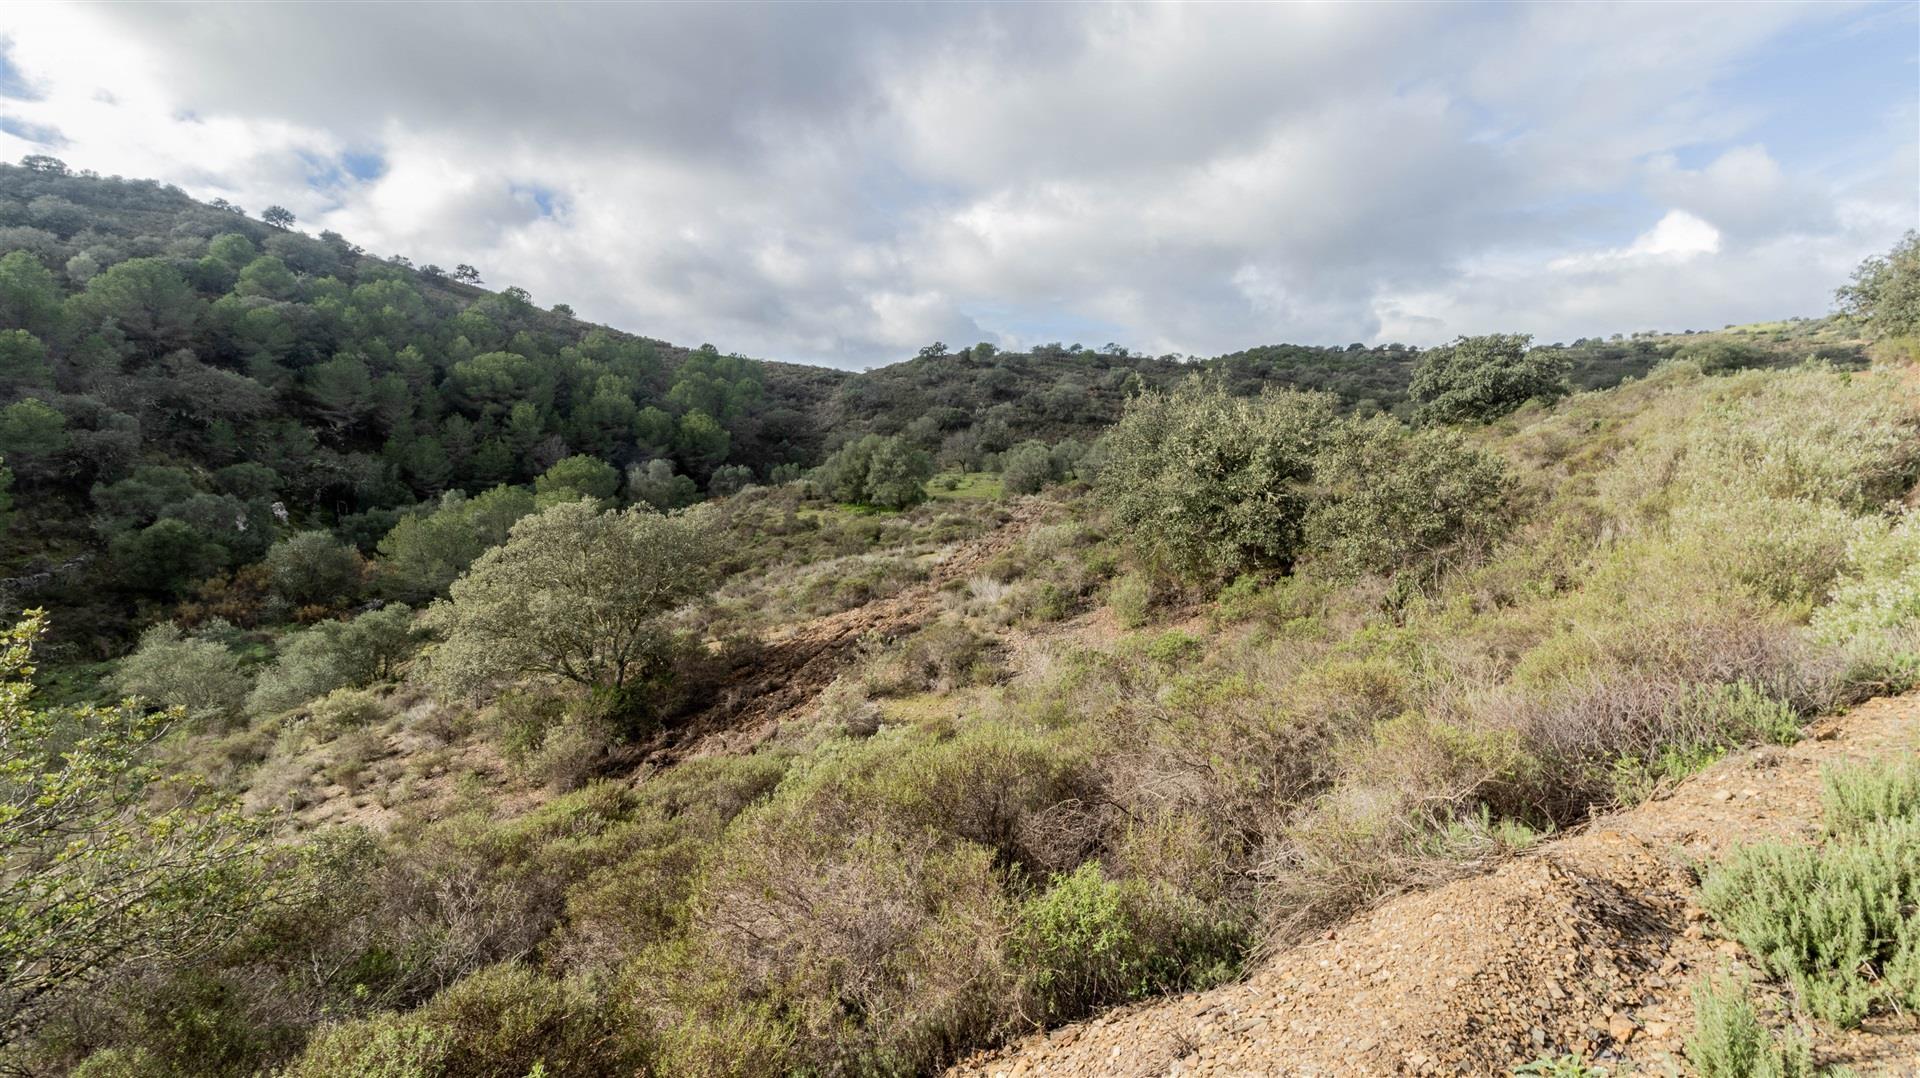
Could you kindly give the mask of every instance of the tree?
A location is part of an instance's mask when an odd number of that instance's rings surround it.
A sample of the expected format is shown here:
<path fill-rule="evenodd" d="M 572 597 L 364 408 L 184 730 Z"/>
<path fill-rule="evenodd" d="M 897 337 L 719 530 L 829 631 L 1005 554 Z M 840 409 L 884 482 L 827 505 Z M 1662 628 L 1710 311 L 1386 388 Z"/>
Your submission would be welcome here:
<path fill-rule="evenodd" d="M 248 912 L 271 899 L 276 868 L 265 854 L 264 828 L 222 803 L 202 801 L 186 783 L 163 784 L 147 749 L 184 716 L 177 710 L 150 713 L 136 706 L 83 706 L 58 712 L 32 707 L 32 647 L 44 629 L 44 615 L 36 611 L 0 637 L 0 831 L 0 1013 L 0 1046 L 17 1041 L 61 995 L 125 966 L 150 971 L 228 940 L 245 924 Z"/>
<path fill-rule="evenodd" d="M 295 215 L 285 208 L 276 204 L 270 206 L 262 212 L 261 219 L 266 223 L 280 229 L 291 229 L 296 221 Z"/>
<path fill-rule="evenodd" d="M 340 605 L 358 596 L 363 564 L 358 553 L 323 531 L 313 530 L 298 533 L 274 544 L 267 553 L 266 564 L 273 591 L 292 605 Z"/>
<path fill-rule="evenodd" d="M 23 329 L 44 340 L 54 339 L 64 324 L 63 301 L 59 285 L 44 264 L 28 250 L 15 250 L 0 258 L 0 328 Z"/>
<path fill-rule="evenodd" d="M 483 554 L 452 588 L 450 600 L 434 604 L 429 617 L 445 640 L 433 656 L 433 676 L 447 691 L 470 695 L 498 679 L 531 676 L 550 677 L 617 692 L 662 673 L 670 639 L 659 617 L 705 591 L 710 553 L 701 527 L 689 516 L 664 516 L 642 509 L 603 512 L 584 500 L 552 506 L 515 524 L 508 542 Z"/>
<path fill-rule="evenodd" d="M 1920 232 L 1909 230 L 1887 255 L 1867 259 L 1857 268 L 1850 283 L 1838 290 L 1836 296 L 1842 312 L 1859 321 L 1869 334 L 1878 339 L 1920 336 Z"/>
<path fill-rule="evenodd" d="M 478 270 L 470 264 L 457 264 L 451 276 L 455 281 L 472 285 L 478 285 L 482 283 L 481 276 Z"/>
<path fill-rule="evenodd" d="M 699 499 L 698 487 L 690 477 L 675 474 L 671 461 L 659 458 L 644 463 L 636 463 L 629 466 L 627 473 L 627 486 L 629 501 L 647 505 L 662 513 L 691 505 Z"/>
<path fill-rule="evenodd" d="M 1483 543 L 1500 532 L 1510 516 L 1503 511 L 1513 486 L 1502 460 L 1469 444 L 1456 430 L 1408 431 L 1399 421 L 1385 416 L 1344 424 L 1329 435 L 1314 461 L 1315 503 L 1304 520 L 1304 542 L 1312 557 L 1342 575 L 1383 574 L 1414 567 L 1444 552 Z"/>
<path fill-rule="evenodd" d="M 169 597 L 177 596 L 221 567 L 228 560 L 226 551 L 189 524 L 173 517 L 165 517 L 137 530 L 115 535 L 109 544 L 109 558 L 123 587 Z"/>
<path fill-rule="evenodd" d="M 611 465 L 592 456 L 574 455 L 558 462 L 535 480 L 536 505 L 542 508 L 561 502 L 589 498 L 603 506 L 611 504 L 619 489 L 621 473 Z"/>
<path fill-rule="evenodd" d="M 378 544 L 382 590 L 397 597 L 419 601 L 442 594 L 484 551 L 505 541 L 514 522 L 535 510 L 533 496 L 523 488 L 500 486 L 470 499 L 454 491 L 444 495 L 439 506 L 430 513 L 416 513 L 402 518 Z"/>
<path fill-rule="evenodd" d="M 1529 348 L 1531 336 L 1523 334 L 1498 334 L 1475 337 L 1460 337 L 1450 345 L 1425 352 L 1415 369 L 1407 393 L 1416 406 L 1415 419 L 1423 423 L 1481 422 L 1500 418 L 1533 399 L 1551 400 L 1566 393 L 1567 360 L 1556 350 Z"/>
<path fill-rule="evenodd" d="M 1044 443 L 1037 441 L 1028 441 L 1015 446 L 1005 452 L 1001 460 L 1001 475 L 1005 491 L 1010 494 L 1034 494 L 1059 478 L 1053 455 Z"/>
<path fill-rule="evenodd" d="M 233 291 L 239 295 L 281 300 L 293 298 L 297 285 L 295 277 L 282 260 L 272 255 L 263 255 L 247 264 L 240 273 Z"/>
<path fill-rule="evenodd" d="M 237 655 L 216 641 L 185 635 L 173 622 L 163 622 L 144 631 L 134 652 L 122 660 L 109 682 L 113 690 L 125 696 L 138 697 L 166 709 L 180 709 L 190 719 L 224 722 L 239 716 L 252 683 Z"/>
<path fill-rule="evenodd" d="M 395 673 L 399 664 L 411 654 L 415 645 L 414 612 L 404 604 L 392 604 L 345 621 L 324 621 L 286 640 L 274 665 L 261 676 L 247 700 L 248 710 L 264 717 L 289 709 L 338 689 L 365 686 Z"/>
<path fill-rule="evenodd" d="M 743 465 L 724 465 L 715 469 L 709 480 L 708 488 L 709 493 L 717 497 L 729 496 L 738 492 L 753 484 L 754 476 L 752 469 Z"/>
<path fill-rule="evenodd" d="M 58 158 L 42 154 L 32 154 L 22 157 L 20 165 L 30 171 L 57 176 L 66 176 L 70 174 L 69 168 L 65 162 Z"/>
<path fill-rule="evenodd" d="M 1338 421 L 1332 395 L 1272 389 L 1255 398 L 1231 398 L 1220 385 L 1195 378 L 1170 393 L 1136 397 L 1106 437 L 1109 449 L 1097 491 L 1118 527 L 1150 561 L 1191 579 L 1228 579 L 1247 571 L 1290 568 L 1299 551 L 1301 526 L 1310 504 L 1309 484 L 1319 443 Z"/>
<path fill-rule="evenodd" d="M 0 392 L 16 394 L 23 390 L 52 388 L 53 374 L 46 347 L 39 338 L 24 329 L 0 330 Z"/>
<path fill-rule="evenodd" d="M 29 476 L 45 478 L 55 471 L 55 458 L 71 444 L 66 417 L 58 410 L 38 399 L 30 397 L 13 403 L 0 410 L 0 456 Z"/>
<path fill-rule="evenodd" d="M 729 433 L 715 418 L 703 411 L 694 410 L 681 417 L 674 440 L 676 452 L 693 469 L 715 466 L 727 457 L 731 441 Z"/>
<path fill-rule="evenodd" d="M 78 322 L 89 327 L 105 324 L 117 328 L 150 358 L 189 345 L 203 306 L 190 285 L 169 263 L 157 258 L 138 258 L 117 264 L 90 280 L 86 290 L 68 303 Z"/>

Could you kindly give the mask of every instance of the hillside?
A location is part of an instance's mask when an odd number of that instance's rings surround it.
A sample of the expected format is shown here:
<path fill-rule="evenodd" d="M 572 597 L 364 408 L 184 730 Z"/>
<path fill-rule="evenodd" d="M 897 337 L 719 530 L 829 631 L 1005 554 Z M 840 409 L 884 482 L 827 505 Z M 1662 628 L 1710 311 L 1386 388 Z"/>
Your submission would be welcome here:
<path fill-rule="evenodd" d="M 1025 354 L 930 346 L 922 356 L 861 374 L 767 362 L 582 324 L 563 303 L 542 310 L 521 289 L 483 290 L 478 275 L 371 256 L 336 233 L 311 237 L 148 181 L 71 174 L 50 158 L 30 167 L 0 166 L 0 324 L 11 332 L 0 382 L 0 447 L 23 507 L 0 553 L 0 584 L 12 604 L 60 608 L 53 630 L 66 658 L 108 659 L 122 651 L 138 627 L 175 603 L 235 584 L 266 552 L 279 526 L 326 529 L 369 556 L 403 517 L 426 512 L 447 492 L 476 495 L 499 484 L 527 484 L 574 455 L 604 462 L 628 497 L 671 508 L 751 483 L 792 477 L 866 435 L 893 436 L 944 470 L 997 470 L 1005 451 L 1035 440 L 1075 456 L 1119 415 L 1129 394 L 1217 368 L 1236 394 L 1276 385 L 1330 391 L 1349 409 L 1406 411 L 1415 348 L 1269 346 L 1199 362 L 1053 344 Z M 1708 341 L 1684 336 L 1577 342 L 1561 349 L 1576 387 L 1595 388 L 1645 374 L 1657 361 Z M 1811 354 L 1858 363 L 1859 345 L 1824 325 L 1800 324 L 1757 335 L 1727 335 L 1725 364 L 1788 363 Z"/>
<path fill-rule="evenodd" d="M 1659 1073 L 1688 1066 L 1684 1045 L 1698 1023 L 1691 986 L 1703 974 L 1764 979 L 1752 956 L 1718 931 L 1699 903 L 1699 871 L 1756 842 L 1813 843 L 1823 833 L 1821 777 L 1832 770 L 1912 757 L 1920 750 L 1920 698 L 1880 699 L 1822 722 L 1797 746 L 1753 750 L 1720 762 L 1633 810 L 1597 817 L 1577 835 L 1550 841 L 1484 873 L 1385 902 L 1318 939 L 1275 955 L 1238 984 L 1122 1010 L 1026 1040 L 948 1072 L 1005 1078 L 1022 1075 L 1393 1074 L 1506 1073 L 1540 1059 L 1572 1057 L 1618 1073 Z M 1920 1060 L 1920 1020 L 1911 1013 L 1881 1017 L 1853 1031 L 1807 1025 L 1818 1067 L 1896 1074 Z M 1790 1016 L 1794 1004 L 1781 993 L 1763 1001 L 1770 1015 Z"/>
<path fill-rule="evenodd" d="M 1603 1067 L 1664 1052 L 1715 1078 L 1805 1048 L 1826 1062 L 1903 1049 L 1920 995 L 1920 847 L 1920 767 L 1818 782 L 1825 762 L 1906 750 L 1920 673 L 1920 383 L 1913 363 L 1920 239 L 1863 266 L 1835 318 L 1553 346 L 1495 333 L 1428 350 L 1269 346 L 1198 363 L 1059 347 L 1012 355 L 937 350 L 858 376 L 674 347 L 258 222 L 153 185 L 65 175 L 45 164 L 0 172 L 0 335 L 12 379 L 0 439 L 14 481 L 6 539 L 15 603 L 46 603 L 0 641 L 0 947 L 0 1068 L 92 1078 L 861 1074 L 1213 1069 Z M 1728 897 L 1790 893 L 1784 872 L 1846 872 L 1861 926 L 1792 951 L 1774 915 Z M 1750 976 L 1689 995 L 1732 949 L 1739 938 Z M 1734 841 L 1772 835 L 1805 848 L 1741 859 Z M 1753 1065 L 1712 1070 L 1739 1036 Z"/>

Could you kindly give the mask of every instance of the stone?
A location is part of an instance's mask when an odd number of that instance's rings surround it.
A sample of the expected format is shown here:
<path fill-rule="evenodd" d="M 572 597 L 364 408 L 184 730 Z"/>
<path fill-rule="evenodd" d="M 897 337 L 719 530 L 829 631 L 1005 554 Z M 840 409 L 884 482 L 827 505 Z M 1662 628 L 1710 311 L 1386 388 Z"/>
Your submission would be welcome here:
<path fill-rule="evenodd" d="M 1607 1017 L 1607 1032 L 1614 1041 L 1624 1044 L 1631 1040 L 1637 1028 L 1636 1024 L 1630 1017 L 1616 1012 Z"/>

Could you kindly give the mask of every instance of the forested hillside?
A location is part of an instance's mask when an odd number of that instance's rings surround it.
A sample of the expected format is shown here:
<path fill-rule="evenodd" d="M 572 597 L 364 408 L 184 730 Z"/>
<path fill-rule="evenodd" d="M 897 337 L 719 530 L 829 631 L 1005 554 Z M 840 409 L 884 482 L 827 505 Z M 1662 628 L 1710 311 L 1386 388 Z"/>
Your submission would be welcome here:
<path fill-rule="evenodd" d="M 1268 346 L 1202 361 L 1060 345 L 1018 354 L 930 345 L 917 357 L 860 375 L 768 362 L 594 328 L 470 268 L 414 267 L 144 182 L 71 175 L 48 158 L 0 171 L 0 449 L 9 472 L 6 601 L 30 611 L 0 641 L 0 1069 L 96 1078 L 916 1074 L 1126 1001 L 1234 981 L 1255 961 L 1392 894 L 1480 871 L 1604 810 L 1648 800 L 1738 747 L 1795 741 L 1812 718 L 1920 683 L 1920 381 L 1920 237 L 1862 265 L 1831 318 L 1540 346 L 1523 333 L 1484 334 L 1430 349 Z M 1856 1022 L 1916 1005 L 1906 944 L 1859 958 L 1856 999 L 1794 1019 Z M 1890 836 L 1893 863 L 1920 864 L 1919 831 Z"/>
<path fill-rule="evenodd" d="M 1036 440 L 1070 461 L 1138 390 L 1168 387 L 1197 367 L 1219 368 L 1236 394 L 1276 384 L 1335 392 L 1346 409 L 1405 411 L 1415 348 L 1267 346 L 1203 362 L 1053 344 L 1023 355 L 931 345 L 917 358 L 861 374 L 746 359 L 709 345 L 687 348 L 579 322 L 563 303 L 542 309 L 520 288 L 486 291 L 473 267 L 412 266 L 404 257 L 374 258 L 337 234 L 303 235 L 277 206 L 256 220 L 229 204 L 204 205 L 159 182 L 73 174 L 50 157 L 0 169 L 0 443 L 20 510 L 4 541 L 0 587 L 15 606 L 40 602 L 63 610 L 52 632 L 95 659 L 115 655 L 141 620 L 123 612 L 247 590 L 244 574 L 288 530 L 323 528 L 368 556 L 405 516 L 429 511 L 440 497 L 531 483 L 572 458 L 549 487 L 582 486 L 665 508 L 800 474 L 836 448 L 874 434 L 894 439 L 888 451 L 953 471 L 998 470 L 1007 451 Z M 1564 349 L 1576 386 L 1604 386 L 1645 371 L 1689 342 L 1673 337 L 1581 342 Z M 1810 350 L 1786 333 L 1726 361 L 1747 365 Z"/>

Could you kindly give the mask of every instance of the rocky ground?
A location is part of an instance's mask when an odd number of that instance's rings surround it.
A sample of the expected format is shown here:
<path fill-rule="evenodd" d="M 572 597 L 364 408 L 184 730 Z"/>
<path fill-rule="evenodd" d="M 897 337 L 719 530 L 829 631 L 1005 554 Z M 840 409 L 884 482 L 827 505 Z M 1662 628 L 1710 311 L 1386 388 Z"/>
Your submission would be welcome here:
<path fill-rule="evenodd" d="M 1738 945 L 1718 938 L 1695 903 L 1695 866 L 1719 858 L 1736 844 L 1770 837 L 1810 842 L 1819 832 L 1819 770 L 1832 763 L 1920 749 L 1920 695 L 1876 700 L 1820 725 L 1796 747 L 1759 749 L 1724 760 L 1661 797 L 1540 847 L 1485 874 L 1388 901 L 1324 936 L 1276 955 L 1242 982 L 1200 993 L 1151 1001 L 1029 1038 L 956 1066 L 953 1075 L 1022 1076 L 1504 1074 L 1533 1060 L 1573 1052 L 1611 1074 L 1687 1072 L 1681 1043 L 1693 1025 L 1690 985 L 1703 973 L 1744 965 Z M 1871 1021 L 1859 1032 L 1807 1027 L 1819 1063 L 1871 1074 L 1920 1075 L 1920 1021 L 1912 1015 Z"/>

